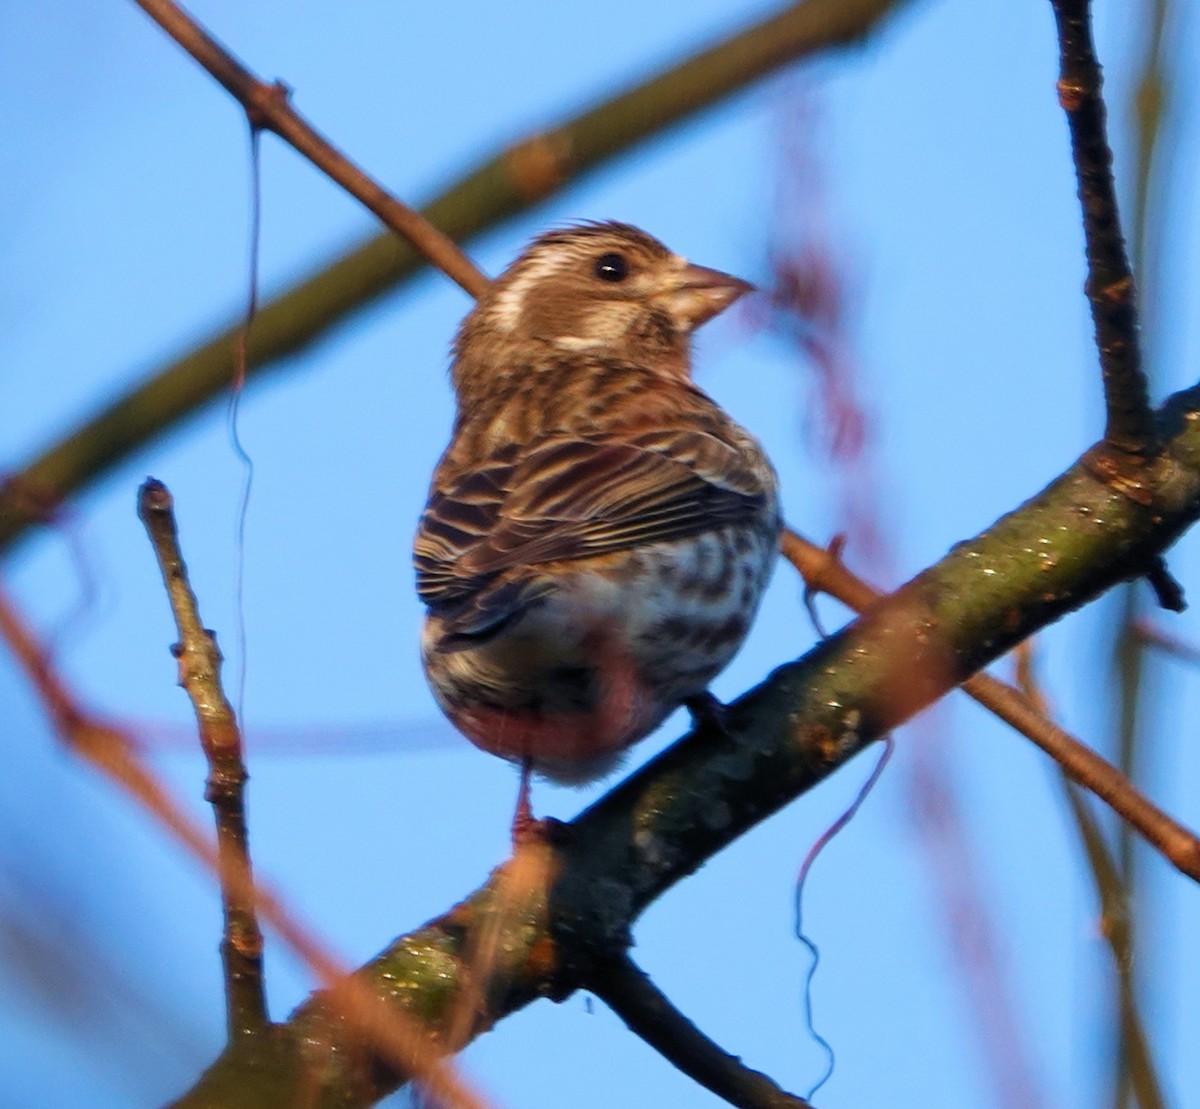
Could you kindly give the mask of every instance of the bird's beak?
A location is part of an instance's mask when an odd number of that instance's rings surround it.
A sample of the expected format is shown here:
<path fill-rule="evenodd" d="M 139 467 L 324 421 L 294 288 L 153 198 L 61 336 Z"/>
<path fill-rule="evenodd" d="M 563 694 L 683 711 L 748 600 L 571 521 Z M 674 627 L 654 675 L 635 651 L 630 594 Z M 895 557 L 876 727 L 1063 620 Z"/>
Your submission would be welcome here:
<path fill-rule="evenodd" d="M 744 294 L 753 291 L 754 286 L 738 278 L 723 272 L 692 264 L 687 264 L 672 274 L 669 287 L 657 297 L 682 331 L 690 332 L 721 312 Z"/>

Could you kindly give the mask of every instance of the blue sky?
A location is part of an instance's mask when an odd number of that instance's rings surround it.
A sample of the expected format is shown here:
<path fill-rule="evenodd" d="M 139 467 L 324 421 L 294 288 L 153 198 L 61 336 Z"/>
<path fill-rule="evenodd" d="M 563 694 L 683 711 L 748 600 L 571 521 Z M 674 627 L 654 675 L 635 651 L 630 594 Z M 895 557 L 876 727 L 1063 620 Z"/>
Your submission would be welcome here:
<path fill-rule="evenodd" d="M 780 134 L 802 105 L 816 118 L 827 226 L 856 294 L 854 353 L 870 414 L 893 572 L 904 579 L 1045 485 L 1100 434 L 1102 409 L 1082 289 L 1082 253 L 1048 2 L 913 4 L 867 47 L 768 81 L 619 160 L 473 245 L 473 257 L 495 274 L 540 227 L 578 217 L 634 221 L 693 259 L 761 282 L 779 221 Z M 277 736 L 251 759 L 254 862 L 347 959 L 359 961 L 474 888 L 504 853 L 516 776 L 442 727 L 419 670 L 408 543 L 453 412 L 445 371 L 449 340 L 469 301 L 435 273 L 380 302 L 248 390 L 239 429 L 256 466 L 245 551 L 248 731 Z M 49 1 L 0 11 L 0 251 L 0 467 L 11 470 L 77 419 L 236 312 L 245 294 L 249 181 L 245 128 L 238 108 L 133 6 Z M 807 890 L 806 926 L 823 951 L 815 992 L 818 1025 L 839 1053 L 822 1109 L 882 1104 L 958 1107 L 993 1103 L 930 854 L 912 819 L 912 748 L 924 742 L 947 769 L 1044 1105 L 1095 1106 L 1107 1073 L 1099 1018 L 1108 966 L 1089 886 L 1047 760 L 959 697 L 937 712 L 940 739 L 910 728 L 899 735 L 900 757 L 856 821 L 819 860 Z M 0 660 L 8 768 L 0 775 L 0 882 L 56 952 L 0 965 L 0 1104 L 151 1106 L 180 1091 L 221 1045 L 217 902 L 208 880 L 90 772 L 57 750 L 28 691 Z M 306 115 L 401 197 L 418 203 L 479 157 L 774 7 L 749 2 L 579 5 L 207 3 L 194 12 L 261 75 L 285 79 Z M 792 879 L 808 847 L 868 773 L 862 760 L 731 848 L 651 909 L 637 929 L 637 959 L 703 1029 L 786 1086 L 803 1091 L 822 1066 L 800 1010 L 806 955 L 791 936 Z M 89 702 L 119 716 L 186 723 L 190 710 L 174 682 L 169 614 L 133 502 L 147 472 L 172 487 L 202 612 L 236 664 L 234 527 L 242 478 L 218 404 L 119 468 L 80 500 L 75 518 L 100 594 L 63 648 L 62 666 Z M 532 1006 L 469 1049 L 464 1066 L 503 1105 L 717 1104 L 623 1030 L 611 1014 L 578 998 Z M 794 351 L 730 314 L 704 331 L 697 380 L 762 440 L 781 471 L 787 519 L 818 540 L 838 525 L 840 484 L 803 438 L 812 377 Z M 1180 59 L 1165 284 L 1155 310 L 1160 393 L 1194 382 L 1199 364 L 1197 38 L 1194 8 L 1171 32 Z M 1200 955 L 1183 940 L 1200 926 L 1200 895 L 1149 859 L 1147 1012 L 1172 1105 L 1200 1109 Z M 374 230 L 369 215 L 269 135 L 263 142 L 262 284 L 267 294 Z M 1103 601 L 1040 637 L 1047 691 L 1067 726 L 1103 746 L 1113 681 L 1103 647 L 1116 607 Z M 1169 663 L 1154 669 L 1157 745 L 1150 792 L 1191 826 L 1200 825 L 1200 753 L 1182 723 L 1196 718 L 1196 677 Z M 813 643 L 793 574 L 781 566 L 751 640 L 714 688 L 729 698 Z M 68 611 L 80 586 L 62 537 L 42 534 L 6 563 L 6 581 L 45 628 Z M 1097 23 L 1120 138 L 1138 13 L 1104 2 Z M 282 1017 L 312 986 L 307 973 L 272 944 L 267 967 L 274 1013 Z M 154 761 L 203 819 L 200 757 L 176 752 Z M 539 785 L 537 811 L 567 817 L 595 794 Z M 1187 588 L 1200 592 L 1195 539 L 1185 537 L 1170 563 Z M 380 724 L 395 740 L 362 755 L 356 735 Z M 631 754 L 633 764 L 679 732 L 679 718 Z M 1167 626 L 1200 642 L 1192 615 Z M 309 754 L 281 754 L 293 734 Z"/>

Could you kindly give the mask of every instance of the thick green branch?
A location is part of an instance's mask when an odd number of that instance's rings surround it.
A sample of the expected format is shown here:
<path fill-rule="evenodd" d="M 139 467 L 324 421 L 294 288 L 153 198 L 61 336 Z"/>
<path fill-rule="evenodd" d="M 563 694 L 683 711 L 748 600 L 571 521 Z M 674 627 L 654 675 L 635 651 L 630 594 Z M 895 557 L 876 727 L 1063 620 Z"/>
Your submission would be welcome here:
<path fill-rule="evenodd" d="M 576 818 L 558 848 L 558 876 L 545 907 L 522 916 L 508 938 L 505 970 L 491 984 L 477 1032 L 540 996 L 560 998 L 587 981 L 595 963 L 627 944 L 631 926 L 650 902 L 754 825 L 811 788 L 860 751 L 1024 638 L 1124 580 L 1136 577 L 1200 515 L 1200 389 L 1172 399 L 1161 424 L 1169 450 L 1146 477 L 1147 503 L 1138 503 L 1108 485 L 1082 462 L 981 535 L 954 548 L 945 558 L 799 660 L 782 666 L 728 709 L 728 735 L 706 730 L 689 734 Z M 464 959 L 472 932 L 486 919 L 500 880 L 495 877 L 450 913 L 399 939 L 358 972 L 364 981 L 437 1028 L 450 1022 L 467 973 Z M 279 1032 L 303 1046 L 293 1066 L 309 1066 L 325 1107 L 368 1106 L 401 1080 L 353 1046 L 317 994 Z M 202 1090 L 245 1062 L 245 1055 L 220 1059 L 199 1087 L 176 1104 L 182 1109 L 216 1105 Z M 285 1065 L 278 1100 L 259 1100 L 258 1106 L 284 1106 L 298 1076 Z M 1200 874 L 1200 859 L 1192 859 L 1188 871 Z"/>
<path fill-rule="evenodd" d="M 422 209 L 422 216 L 459 243 L 547 198 L 583 173 L 697 113 L 782 66 L 820 50 L 853 42 L 869 32 L 900 0 L 803 0 L 750 28 L 485 161 Z M 31 462 L 0 489 L 0 552 L 50 513 L 54 507 L 224 391 L 233 379 L 233 352 L 243 322 L 239 319 L 191 352 L 150 376 Z M 422 269 L 425 261 L 410 245 L 389 233 L 373 238 L 266 302 L 257 314 L 248 340 L 247 369 L 253 375 L 280 364 Z"/>

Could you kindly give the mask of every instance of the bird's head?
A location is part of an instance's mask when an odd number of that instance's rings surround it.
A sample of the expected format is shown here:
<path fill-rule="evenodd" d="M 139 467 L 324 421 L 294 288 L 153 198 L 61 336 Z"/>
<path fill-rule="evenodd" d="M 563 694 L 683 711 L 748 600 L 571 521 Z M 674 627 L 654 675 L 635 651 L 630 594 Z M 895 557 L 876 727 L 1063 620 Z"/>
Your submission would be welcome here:
<path fill-rule="evenodd" d="M 492 375 L 518 371 L 547 346 L 559 353 L 603 354 L 660 370 L 667 376 L 688 377 L 691 333 L 753 287 L 729 274 L 688 263 L 644 231 L 620 222 L 582 224 L 551 231 L 537 238 L 488 289 L 465 320 L 456 340 L 453 376 L 458 387 L 474 372 Z"/>

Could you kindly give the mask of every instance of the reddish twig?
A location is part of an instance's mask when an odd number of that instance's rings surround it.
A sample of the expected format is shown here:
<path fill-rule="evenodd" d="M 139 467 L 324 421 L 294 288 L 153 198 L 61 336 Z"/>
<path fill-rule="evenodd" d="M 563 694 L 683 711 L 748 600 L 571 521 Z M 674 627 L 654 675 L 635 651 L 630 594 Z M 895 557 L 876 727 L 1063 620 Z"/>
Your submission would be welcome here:
<path fill-rule="evenodd" d="M 532 920 L 544 926 L 548 894 L 559 874 L 561 858 L 542 837 L 531 835 L 515 846 L 512 857 L 497 873 L 493 897 L 477 928 L 470 932 L 462 964 L 464 985 L 454 1004 L 444 1038 L 445 1047 L 450 1052 L 457 1052 L 470 1043 L 481 1027 L 490 1027 L 489 996 L 493 986 L 504 981 L 515 953 L 511 940 L 514 928 L 528 927 Z"/>
<path fill-rule="evenodd" d="M 374 213 L 389 228 L 407 240 L 424 257 L 475 298 L 487 287 L 488 279 L 446 234 L 384 189 L 332 145 L 291 106 L 289 89 L 280 81 L 268 85 L 252 73 L 173 0 L 136 0 L 139 6 L 224 87 L 243 106 L 252 127 L 273 131 Z"/>
<path fill-rule="evenodd" d="M 644 972 L 623 953 L 597 962 L 586 976 L 585 987 L 604 1001 L 629 1028 L 681 1071 L 730 1104 L 741 1109 L 813 1109 L 808 1102 L 783 1090 L 765 1075 L 748 1067 L 737 1057 L 727 1053 L 701 1032 L 677 1009 Z"/>
<path fill-rule="evenodd" d="M 261 881 L 253 881 L 244 868 L 224 871 L 220 855 L 196 823 L 190 819 L 161 782 L 137 759 L 133 742 L 120 729 L 87 713 L 58 675 L 42 646 L 4 593 L 0 591 L 0 633 L 41 698 L 62 742 L 105 774 L 135 800 L 196 860 L 230 887 L 236 900 L 251 904 L 327 988 L 329 1002 L 355 1029 L 357 1034 L 397 1068 L 416 1077 L 435 1097 L 456 1109 L 486 1109 L 486 1103 L 456 1073 L 412 1016 L 386 1003 L 339 961 Z"/>
<path fill-rule="evenodd" d="M 1106 135 L 1106 112 L 1101 92 L 1102 80 L 1092 41 L 1088 0 L 1051 0 L 1057 25 L 1060 57 L 1059 100 L 1067 115 L 1086 242 L 1088 273 L 1085 288 L 1091 308 L 1104 385 L 1106 408 L 1106 445 L 1139 460 L 1155 455 L 1159 447 L 1140 350 L 1135 286 L 1122 235 L 1112 174 L 1112 157 Z"/>
<path fill-rule="evenodd" d="M 962 683 L 963 691 L 1032 741 L 1059 763 L 1066 775 L 1102 799 L 1179 870 L 1200 883 L 1200 838 L 1144 797 L 1116 767 L 1041 714 L 1019 690 L 985 673 L 977 673 Z M 867 608 L 883 595 L 854 575 L 832 555 L 786 528 L 781 541 L 781 551 L 800 573 L 807 586 L 831 594 L 857 612 Z"/>
<path fill-rule="evenodd" d="M 171 495 L 163 483 L 148 478 L 139 491 L 138 512 L 151 541 L 163 578 L 180 640 L 171 649 L 179 665 L 179 682 L 190 698 L 195 711 L 201 745 L 210 767 L 205 792 L 215 814 L 224 921 L 221 954 L 225 977 L 228 1033 L 231 1041 L 238 1036 L 260 1032 L 269 1024 L 262 973 L 263 942 L 252 895 L 253 885 L 244 802 L 244 785 L 248 777 L 244 763 L 240 730 L 220 681 L 221 655 L 212 632 L 203 626 L 181 551 Z"/>
<path fill-rule="evenodd" d="M 1192 664 L 1200 664 L 1200 647 L 1168 633 L 1148 619 L 1138 618 L 1131 623 L 1131 633 L 1138 642 L 1148 647 L 1152 647 L 1178 660 Z"/>

